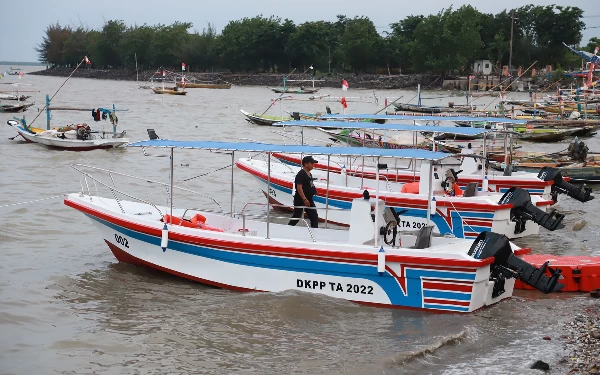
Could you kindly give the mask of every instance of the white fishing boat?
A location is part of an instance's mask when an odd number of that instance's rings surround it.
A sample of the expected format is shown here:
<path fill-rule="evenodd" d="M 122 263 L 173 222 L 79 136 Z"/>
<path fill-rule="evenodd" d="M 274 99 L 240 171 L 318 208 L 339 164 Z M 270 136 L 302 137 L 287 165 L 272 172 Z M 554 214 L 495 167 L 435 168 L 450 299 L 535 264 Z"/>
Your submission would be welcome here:
<path fill-rule="evenodd" d="M 492 193 L 473 190 L 465 196 L 445 196 L 444 184 L 448 169 L 457 168 L 447 153 L 445 159 L 434 164 L 427 160 L 421 160 L 421 178 L 413 190 L 402 189 L 408 184 L 364 178 L 334 173 L 313 169 L 312 173 L 318 193 L 314 200 L 317 209 L 337 208 L 325 216 L 320 214 L 320 218 L 339 225 L 350 225 L 350 218 L 348 214 L 353 199 L 361 197 L 365 190 L 371 192 L 380 188 L 380 198 L 385 201 L 386 206 L 398 212 L 403 211 L 401 228 L 410 229 L 419 229 L 427 225 L 433 225 L 435 233 L 463 238 L 474 238 L 484 231 L 492 231 L 514 239 L 539 233 L 540 224 L 551 231 L 565 227 L 561 222 L 564 216 L 553 210 L 546 211 L 554 202 L 535 195 L 531 196 L 527 191 L 519 188 L 512 188 L 505 194 Z M 273 203 L 288 207 L 293 205 L 294 179 L 300 168 L 276 162 L 269 163 L 261 159 L 239 158 L 236 163 L 238 167 L 254 176 L 262 191 Z M 428 152 L 423 150 L 404 150 L 410 152 Z"/>
<path fill-rule="evenodd" d="M 472 149 L 465 147 L 460 155 L 454 155 L 457 161 L 455 170 L 459 177 L 457 182 L 463 190 L 472 189 L 500 193 L 505 193 L 513 187 L 523 188 L 533 195 L 540 195 L 545 199 L 551 199 L 557 202 L 559 194 L 565 194 L 581 202 L 585 202 L 594 198 L 591 194 L 591 188 L 583 186 L 579 187 L 570 184 L 568 177 L 564 178 L 559 170 L 555 168 L 546 168 L 538 173 L 524 172 L 512 172 L 512 170 L 496 171 L 490 171 L 484 164 L 486 157 L 486 141 L 488 133 L 496 132 L 496 130 L 482 128 L 395 124 L 391 123 L 382 124 L 361 122 L 353 123 L 334 121 L 284 121 L 274 125 L 303 128 L 308 127 L 350 129 L 355 129 L 367 136 L 372 131 L 371 140 L 376 138 L 375 131 L 384 131 L 379 137 L 378 143 L 390 143 L 390 134 L 400 132 L 413 132 L 413 144 L 400 146 L 417 148 L 416 133 L 440 133 L 479 136 L 483 136 L 483 156 L 476 155 Z M 347 158 L 332 157 L 330 165 L 323 163 L 316 164 L 315 169 L 326 170 L 335 173 L 346 173 L 353 176 L 373 179 L 377 173 L 375 162 L 363 159 L 354 160 Z M 400 163 L 396 161 L 379 170 L 379 178 L 388 181 L 407 183 L 419 182 L 421 173 L 420 166 L 416 160 L 412 160 L 408 163 Z M 300 155 L 274 153 L 273 156 L 285 163 L 299 167 L 301 163 Z M 505 154 L 508 154 L 509 144 L 504 136 Z"/>
<path fill-rule="evenodd" d="M 490 232 L 483 233 L 476 241 L 432 236 L 427 226 L 416 235 L 402 235 L 393 230 L 394 238 L 384 239 L 383 228 L 387 227 L 386 220 L 397 222 L 397 214 L 386 215 L 383 200 L 356 199 L 351 201 L 349 230 L 342 230 L 273 224 L 269 201 L 257 202 L 266 210 L 266 221 L 252 220 L 245 211 L 233 211 L 234 187 L 232 170 L 230 211 L 197 209 L 198 198 L 205 195 L 174 184 L 174 148 L 181 148 L 231 152 L 231 160 L 235 160 L 235 152 L 263 152 L 270 156 L 272 152 L 307 152 L 311 153 L 362 156 L 402 156 L 403 150 L 381 150 L 358 148 L 329 149 L 322 147 L 274 145 L 259 143 L 236 143 L 201 141 L 171 141 L 158 139 L 132 144 L 137 147 L 165 147 L 171 149 L 170 168 L 170 183 L 158 183 L 152 195 L 142 195 L 140 183 L 154 183 L 146 177 L 137 177 L 93 167 L 73 165 L 81 174 L 81 191 L 67 195 L 64 201 L 66 205 L 84 213 L 97 227 L 103 239 L 118 260 L 167 272 L 188 279 L 237 291 L 272 292 L 294 290 L 319 294 L 375 306 L 399 307 L 444 312 L 468 313 L 511 297 L 516 277 L 546 293 L 557 291 L 564 286 L 557 282 L 561 271 L 531 266 L 517 256 L 525 251 L 510 244 L 506 237 Z M 174 199 L 185 193 L 196 193 L 189 208 L 181 201 L 175 208 Z M 120 178 L 133 178 L 134 194 L 120 189 Z M 418 157 L 434 162 L 445 157 L 438 153 L 424 152 Z M 160 205 L 166 198 L 159 193 L 167 191 L 167 204 Z"/>
<path fill-rule="evenodd" d="M 92 131 L 90 127 L 86 124 L 79 124 L 57 129 L 44 130 L 40 132 L 34 132 L 19 121 L 13 120 L 8 120 L 7 124 L 13 127 L 24 140 L 28 142 L 40 144 L 57 149 L 73 151 L 85 151 L 99 149 L 115 148 L 125 145 L 129 143 L 129 139 L 125 137 L 127 131 L 122 131 L 121 133 Z"/>

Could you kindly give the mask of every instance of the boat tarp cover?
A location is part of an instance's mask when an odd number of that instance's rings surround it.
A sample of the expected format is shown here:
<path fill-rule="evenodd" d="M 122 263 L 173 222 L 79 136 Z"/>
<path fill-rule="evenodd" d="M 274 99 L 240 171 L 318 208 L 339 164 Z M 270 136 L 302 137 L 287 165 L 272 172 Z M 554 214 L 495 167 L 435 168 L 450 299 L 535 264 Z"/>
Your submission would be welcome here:
<path fill-rule="evenodd" d="M 519 124 L 526 124 L 527 120 L 512 119 L 499 117 L 481 117 L 459 116 L 422 116 L 400 115 L 379 115 L 367 114 L 341 115 L 327 114 L 319 117 L 321 119 L 355 119 L 378 120 L 397 120 L 430 121 L 453 121 L 476 122 L 504 123 Z"/>
<path fill-rule="evenodd" d="M 199 149 L 219 151 L 271 152 L 322 155 L 357 156 L 376 157 L 390 157 L 406 159 L 439 160 L 455 155 L 441 152 L 436 152 L 419 149 L 387 149 L 356 147 L 333 147 L 301 145 L 285 145 L 247 142 L 243 143 L 210 141 L 184 141 L 159 139 L 157 140 L 149 140 L 128 144 L 128 147 L 148 147 L 171 148 Z"/>
<path fill-rule="evenodd" d="M 395 124 L 389 123 L 381 124 L 366 122 L 352 122 L 330 121 L 283 121 L 273 124 L 276 126 L 289 126 L 312 127 L 330 128 L 359 129 L 386 130 L 421 132 L 431 132 L 446 133 L 466 135 L 477 135 L 494 131 L 490 129 L 465 127 L 447 127 L 424 125 L 417 125 Z"/>

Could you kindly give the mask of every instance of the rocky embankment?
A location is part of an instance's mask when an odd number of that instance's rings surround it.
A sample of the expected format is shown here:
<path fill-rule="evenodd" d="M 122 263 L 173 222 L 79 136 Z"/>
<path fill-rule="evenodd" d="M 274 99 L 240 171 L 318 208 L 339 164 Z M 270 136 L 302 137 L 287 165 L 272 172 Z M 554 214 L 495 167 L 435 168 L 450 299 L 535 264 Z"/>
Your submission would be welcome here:
<path fill-rule="evenodd" d="M 366 89 L 415 89 L 419 83 L 424 88 L 437 89 L 441 88 L 443 80 L 440 76 L 422 74 L 406 75 L 398 75 L 349 74 L 345 75 L 336 75 L 315 79 L 315 87 L 324 87 L 341 88 L 341 80 L 344 79 L 349 82 L 351 88 Z M 274 87 L 281 86 L 283 74 L 246 74 L 224 73 L 207 73 L 185 72 L 184 74 L 189 81 L 198 81 L 218 83 L 228 82 L 240 86 L 269 86 Z M 136 81 L 136 71 L 125 69 L 96 69 L 80 68 L 74 73 L 73 77 L 132 81 Z M 73 68 L 50 68 L 45 70 L 29 73 L 35 75 L 41 75 L 67 77 L 71 74 Z M 139 72 L 139 81 L 144 82 L 148 81 L 156 72 L 156 70 Z M 305 74 L 293 74 L 289 79 L 298 80 L 311 80 L 312 76 Z M 289 86 L 295 87 L 300 86 L 300 82 L 289 82 Z M 305 82 L 304 87 L 312 86 L 312 82 Z"/>
<path fill-rule="evenodd" d="M 565 324 L 563 328 L 567 333 L 560 338 L 564 341 L 566 356 L 559 362 L 558 370 L 566 374 L 576 374 L 583 375 L 600 374 L 600 299 L 597 299 L 598 303 L 585 309 L 585 311 L 575 316 L 573 320 Z M 600 291 L 595 291 L 596 296 Z"/>

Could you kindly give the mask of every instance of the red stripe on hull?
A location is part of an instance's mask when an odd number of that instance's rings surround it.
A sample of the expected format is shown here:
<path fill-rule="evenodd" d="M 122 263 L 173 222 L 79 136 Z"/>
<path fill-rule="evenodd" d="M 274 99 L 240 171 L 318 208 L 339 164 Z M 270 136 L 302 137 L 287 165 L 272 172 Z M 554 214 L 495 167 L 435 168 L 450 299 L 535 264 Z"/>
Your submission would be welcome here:
<path fill-rule="evenodd" d="M 333 261 L 355 261 L 359 260 L 371 262 L 377 262 L 377 253 L 348 252 L 333 250 L 309 249 L 302 247 L 287 247 L 249 243 L 244 241 L 226 240 L 197 236 L 174 232 L 170 232 L 170 239 L 188 244 L 209 246 L 213 248 L 239 252 L 264 252 L 274 256 L 306 256 L 325 257 Z M 468 261 L 449 259 L 420 257 L 416 256 L 387 255 L 386 259 L 390 262 L 413 264 L 417 267 L 429 268 L 429 266 L 464 267 L 470 271 L 484 266 L 493 263 L 494 258 L 488 258 L 481 260 Z M 65 199 L 64 204 L 92 216 L 112 223 L 122 227 L 159 238 L 163 235 L 161 229 L 146 226 L 112 216 L 67 199 Z M 418 266 L 423 264 L 427 266 Z"/>
<path fill-rule="evenodd" d="M 472 284 L 468 285 L 461 285 L 446 283 L 435 282 L 431 282 L 425 281 L 427 282 L 423 282 L 423 289 L 433 289 L 437 290 L 456 291 L 469 293 L 472 292 Z"/>
<path fill-rule="evenodd" d="M 460 306 L 467 307 L 470 305 L 470 301 L 464 301 L 446 300 L 440 299 L 424 298 L 424 303 L 427 304 L 436 304 L 447 305 Z"/>
<path fill-rule="evenodd" d="M 135 257 L 109 242 L 106 239 L 105 241 L 117 259 L 121 262 L 128 263 L 137 266 L 145 267 L 158 270 L 184 278 L 190 280 L 213 286 L 242 292 L 265 292 L 261 290 L 237 287 L 212 281 L 186 274 L 151 263 Z"/>

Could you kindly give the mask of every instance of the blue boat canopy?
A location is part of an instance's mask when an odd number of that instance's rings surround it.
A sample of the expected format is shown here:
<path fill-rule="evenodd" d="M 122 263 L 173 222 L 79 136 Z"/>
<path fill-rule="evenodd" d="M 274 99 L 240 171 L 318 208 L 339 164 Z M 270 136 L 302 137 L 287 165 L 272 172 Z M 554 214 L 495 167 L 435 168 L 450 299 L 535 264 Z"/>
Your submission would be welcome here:
<path fill-rule="evenodd" d="M 408 120 L 419 121 L 417 120 L 426 121 L 452 121 L 475 122 L 503 123 L 516 124 L 526 124 L 528 120 L 523 120 L 495 117 L 481 117 L 459 116 L 450 116 L 446 117 L 442 116 L 421 116 L 399 115 L 379 115 L 367 114 L 341 115 L 328 114 L 318 117 L 321 119 L 348 119 L 346 120 L 355 119 L 380 120 Z"/>
<path fill-rule="evenodd" d="M 149 140 L 128 144 L 127 147 L 147 147 L 170 148 L 199 149 L 218 151 L 270 152 L 323 155 L 354 156 L 377 157 L 390 157 L 406 159 L 434 160 L 439 160 L 453 156 L 452 154 L 430 151 L 419 149 L 387 149 L 356 147 L 333 147 L 301 145 L 285 145 L 247 142 L 243 143 L 210 141 L 183 141 L 159 139 L 157 140 Z"/>
<path fill-rule="evenodd" d="M 390 123 L 382 124 L 367 122 L 327 121 L 283 121 L 273 124 L 273 126 L 289 126 L 312 127 L 333 128 L 356 129 L 387 130 L 403 131 L 422 132 L 432 132 L 456 134 L 467 135 L 477 135 L 494 131 L 490 129 L 466 127 L 447 127 L 424 125 L 394 124 Z"/>

